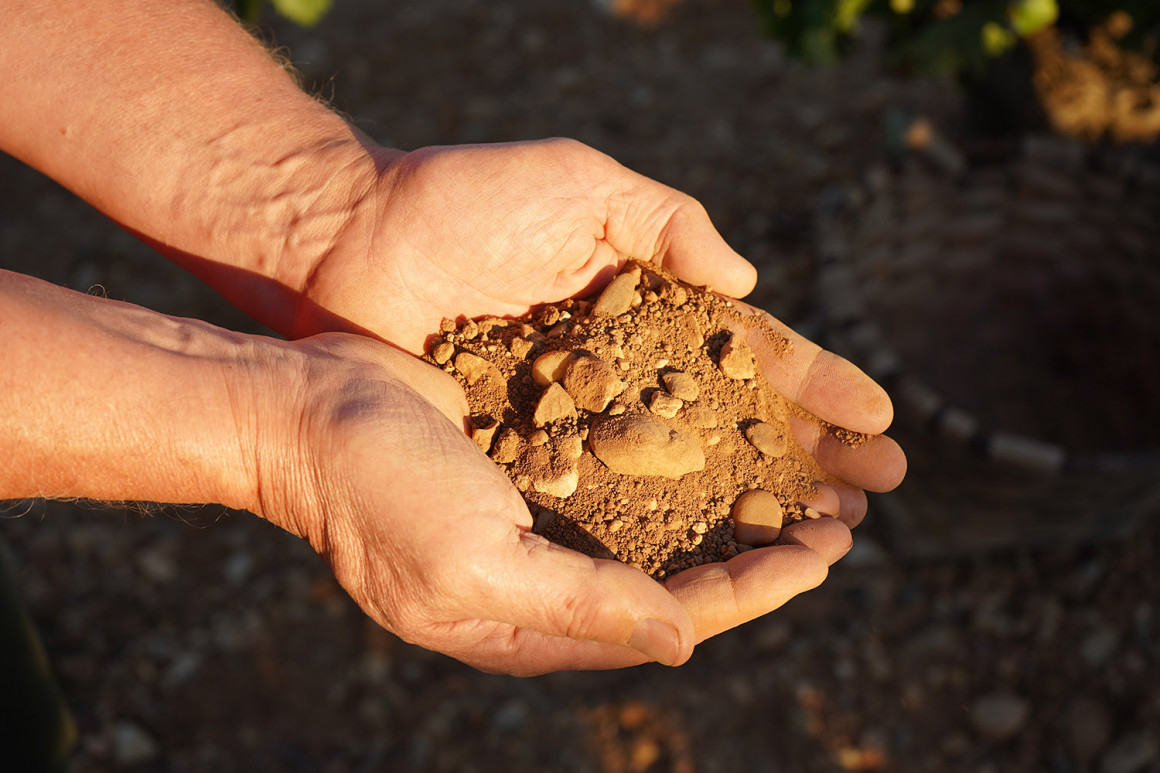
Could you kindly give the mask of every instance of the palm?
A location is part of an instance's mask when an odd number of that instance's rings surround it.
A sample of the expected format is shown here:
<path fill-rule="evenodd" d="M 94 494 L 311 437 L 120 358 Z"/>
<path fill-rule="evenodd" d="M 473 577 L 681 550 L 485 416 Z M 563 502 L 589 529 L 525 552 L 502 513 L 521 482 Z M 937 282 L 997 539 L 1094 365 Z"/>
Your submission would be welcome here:
<path fill-rule="evenodd" d="M 313 302 L 352 324 L 414 352 L 421 351 L 425 337 L 446 317 L 524 314 L 531 306 L 581 294 L 605 282 L 627 256 L 658 260 L 691 281 L 738 295 L 752 288 L 752 268 L 719 241 L 703 210 L 692 199 L 624 169 L 605 156 L 571 141 L 424 149 L 397 158 L 386 166 L 375 194 L 368 198 L 367 215 L 346 233 L 343 244 L 320 264 L 308 292 Z M 717 238 L 700 239 L 707 245 L 687 253 L 670 249 L 673 228 L 692 223 Z M 297 333 L 311 333 L 316 327 L 307 313 Z"/>
<path fill-rule="evenodd" d="M 620 562 L 593 559 L 554 545 L 531 533 L 531 517 L 518 492 L 461 431 L 466 409 L 461 390 L 450 377 L 412 358 L 358 336 L 322 336 L 303 343 L 324 355 L 312 379 L 318 396 L 303 424 L 317 434 L 303 447 L 320 450 L 308 463 L 317 490 L 288 504 L 295 509 L 312 502 L 322 517 L 289 514 L 290 521 L 326 524 L 321 531 L 306 535 L 331 565 L 340 583 L 374 620 L 408 640 L 487 670 L 532 674 L 564 668 L 609 668 L 636 664 L 649 659 L 628 645 L 638 622 L 652 617 L 677 627 L 683 647 L 672 656 L 683 661 L 696 642 L 766 612 L 824 579 L 826 563 L 836 559 L 849 543 L 849 532 L 838 521 L 812 522 L 788 544 L 747 553 L 725 565 L 706 566 L 677 575 L 665 587 Z"/>

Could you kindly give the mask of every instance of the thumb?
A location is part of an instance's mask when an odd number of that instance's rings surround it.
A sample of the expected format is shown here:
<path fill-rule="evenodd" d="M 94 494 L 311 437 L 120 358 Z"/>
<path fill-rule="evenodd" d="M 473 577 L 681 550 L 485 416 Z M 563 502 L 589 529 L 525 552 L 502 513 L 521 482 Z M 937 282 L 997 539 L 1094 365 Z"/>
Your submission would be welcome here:
<path fill-rule="evenodd" d="M 692 654 L 695 637 L 694 625 L 687 611 L 664 587 L 637 569 L 613 560 L 594 559 L 558 545 L 528 531 L 521 531 L 519 539 L 497 569 L 503 574 L 484 583 L 485 597 L 480 613 L 492 620 L 553 637 L 628 647 L 657 662 L 672 666 L 683 664 Z"/>
<path fill-rule="evenodd" d="M 667 581 L 666 586 L 688 609 L 695 623 L 697 643 L 775 610 L 794 596 L 818 586 L 828 574 L 827 561 L 811 548 L 801 544 L 785 544 L 745 552 L 724 563 L 707 564 L 681 572 Z"/>
<path fill-rule="evenodd" d="M 605 238 L 618 253 L 641 259 L 648 259 L 694 286 L 706 286 L 731 297 L 742 297 L 750 293 L 756 285 L 757 273 L 755 267 L 731 248 L 716 229 L 704 207 L 694 198 L 646 177 L 634 174 L 637 182 L 623 197 L 621 206 L 610 213 Z"/>

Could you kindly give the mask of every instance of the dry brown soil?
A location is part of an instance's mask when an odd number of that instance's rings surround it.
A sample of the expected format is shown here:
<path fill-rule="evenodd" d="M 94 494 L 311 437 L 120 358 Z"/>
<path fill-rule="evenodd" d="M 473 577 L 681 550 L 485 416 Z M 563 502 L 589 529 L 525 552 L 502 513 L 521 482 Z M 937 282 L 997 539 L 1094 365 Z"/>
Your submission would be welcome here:
<path fill-rule="evenodd" d="M 595 557 L 618 558 L 660 579 L 685 568 L 725 560 L 754 547 L 775 542 L 784 523 L 821 515 L 805 503 L 817 500 L 814 484 L 828 477 L 793 439 L 789 426 L 790 405 L 764 379 L 743 333 L 755 324 L 730 301 L 681 282 L 658 268 L 629 261 L 595 301 L 569 301 L 540 308 L 521 320 L 488 319 L 447 324 L 427 357 L 460 380 L 472 409 L 475 441 L 506 471 L 531 507 L 539 534 Z M 765 340 L 783 357 L 793 348 L 789 341 L 768 331 Z"/>

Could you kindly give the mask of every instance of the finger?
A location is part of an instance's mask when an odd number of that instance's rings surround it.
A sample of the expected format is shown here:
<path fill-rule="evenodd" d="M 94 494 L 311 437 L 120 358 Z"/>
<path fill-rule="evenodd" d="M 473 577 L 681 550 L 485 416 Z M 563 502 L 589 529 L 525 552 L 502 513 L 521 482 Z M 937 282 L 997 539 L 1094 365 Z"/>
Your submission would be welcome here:
<path fill-rule="evenodd" d="M 841 501 L 838 491 L 833 484 L 815 483 L 811 493 L 801 498 L 801 504 L 823 515 L 836 516 L 840 513 Z"/>
<path fill-rule="evenodd" d="M 605 239 L 617 250 L 626 256 L 650 260 L 691 285 L 706 286 L 732 297 L 741 297 L 751 292 L 756 284 L 757 273 L 754 266 L 728 246 L 714 226 L 703 206 L 692 197 L 646 177 L 630 172 L 630 183 L 611 201 L 605 231 Z"/>
<path fill-rule="evenodd" d="M 900 483 L 905 475 L 907 465 L 905 456 L 900 446 L 892 439 L 882 435 L 870 436 L 860 443 L 852 444 L 835 437 L 829 430 L 819 423 L 791 416 L 790 427 L 795 439 L 805 451 L 814 457 L 822 468 L 844 481 L 864 489 L 876 492 L 890 491 Z"/>
<path fill-rule="evenodd" d="M 867 496 L 864 490 L 847 484 L 835 483 L 833 486 L 838 495 L 840 503 L 838 515 L 838 519 L 852 529 L 859 525 L 866 515 L 868 508 Z"/>
<path fill-rule="evenodd" d="M 742 336 L 754 351 L 763 374 L 773 387 L 791 401 L 825 421 L 855 432 L 874 435 L 885 431 L 893 419 L 893 409 L 889 396 L 877 383 L 850 362 L 808 340 L 766 312 L 735 300 L 732 305 L 738 312 L 738 325 L 730 325 L 734 333 Z"/>
<path fill-rule="evenodd" d="M 707 564 L 681 572 L 666 581 L 666 587 L 688 610 L 696 630 L 696 642 L 700 642 L 777 609 L 795 595 L 818 586 L 827 577 L 828 565 L 824 557 L 802 544 L 775 546 L 747 551 L 723 563 Z"/>
<path fill-rule="evenodd" d="M 798 545 L 806 547 L 814 551 L 829 565 L 834 564 L 849 552 L 853 544 L 849 528 L 840 520 L 829 517 L 799 521 L 785 527 L 782 531 L 777 544 L 782 545 Z"/>
<path fill-rule="evenodd" d="M 514 666 L 521 676 L 565 669 L 594 670 L 627 667 L 648 660 L 637 652 L 623 647 L 544 635 L 536 631 L 518 630 L 492 635 L 481 641 L 473 653 L 477 662 L 471 662 L 478 668 L 508 672 Z M 849 528 L 831 516 L 818 519 L 796 522 L 784 528 L 777 545 L 803 547 L 812 551 L 827 565 L 832 565 L 848 553 L 853 544 Z M 747 613 L 726 627 L 734 627 L 780 606 L 793 595 L 816 586 L 825 577 L 824 572 L 816 582 L 805 577 L 802 586 L 784 597 L 757 596 L 756 575 L 748 579 L 755 587 L 738 587 L 735 578 L 728 590 L 751 594 L 741 602 L 757 606 L 756 614 Z M 683 602 L 682 593 L 673 586 L 691 580 L 698 583 L 715 582 L 712 578 L 687 576 L 707 567 L 701 567 L 680 573 L 667 586 Z M 706 619 L 700 621 L 694 616 L 698 642 L 714 634 L 701 635 L 704 630 L 709 630 Z M 729 571 L 739 557 L 726 564 L 708 565 Z M 479 665 L 486 658 L 497 664 L 493 666 Z M 725 591 L 724 586 L 717 586 L 717 592 Z M 738 576 L 746 577 L 745 572 L 737 572 Z"/>
<path fill-rule="evenodd" d="M 679 665 L 690 657 L 694 643 L 693 623 L 683 606 L 659 584 L 642 572 L 618 561 L 594 559 L 560 546 L 527 531 L 520 531 L 517 540 L 477 575 L 467 596 L 478 616 L 550 636 L 607 644 L 638 651 L 652 660 L 668 665 Z"/>
<path fill-rule="evenodd" d="M 660 242 L 652 260 L 690 285 L 710 288 L 732 297 L 745 297 L 756 287 L 757 272 L 754 266 L 729 247 L 714 226 L 703 206 L 688 197 L 671 215 L 662 230 Z"/>
<path fill-rule="evenodd" d="M 565 670 L 605 670 L 623 668 L 650 662 L 649 658 L 636 650 L 625 646 L 553 636 L 492 621 L 465 621 L 453 624 L 453 629 L 438 632 L 439 649 L 446 654 L 482 671 L 525 677 Z"/>

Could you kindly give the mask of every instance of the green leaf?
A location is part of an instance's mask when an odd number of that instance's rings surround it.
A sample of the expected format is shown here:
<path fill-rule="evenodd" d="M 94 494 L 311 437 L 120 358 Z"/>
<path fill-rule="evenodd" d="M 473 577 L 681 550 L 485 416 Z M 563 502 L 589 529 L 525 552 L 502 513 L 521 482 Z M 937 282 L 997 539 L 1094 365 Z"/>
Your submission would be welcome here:
<path fill-rule="evenodd" d="M 1013 47 L 1017 41 L 1016 33 L 993 21 L 985 24 L 981 30 L 981 44 L 984 51 L 989 57 L 998 57 Z"/>
<path fill-rule="evenodd" d="M 1059 15 L 1059 10 L 1056 0 L 1017 0 L 1009 5 L 1008 12 L 1011 25 L 1017 35 L 1025 38 L 1054 23 Z"/>
<path fill-rule="evenodd" d="M 332 7 L 333 0 L 271 0 L 278 13 L 302 27 L 314 27 Z"/>
<path fill-rule="evenodd" d="M 869 4 L 871 0 L 839 0 L 836 9 L 834 20 L 834 26 L 840 33 L 851 33 L 857 25 L 859 19 Z"/>
<path fill-rule="evenodd" d="M 259 17 L 264 0 L 236 0 L 235 5 L 239 18 L 247 22 L 256 23 Z"/>

